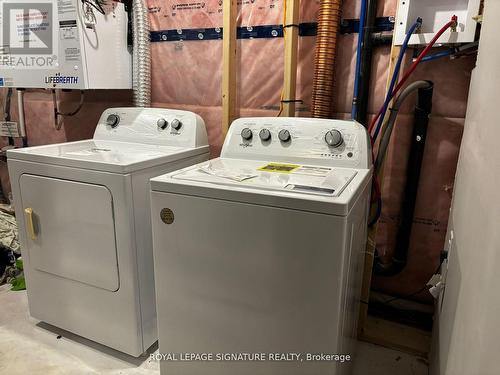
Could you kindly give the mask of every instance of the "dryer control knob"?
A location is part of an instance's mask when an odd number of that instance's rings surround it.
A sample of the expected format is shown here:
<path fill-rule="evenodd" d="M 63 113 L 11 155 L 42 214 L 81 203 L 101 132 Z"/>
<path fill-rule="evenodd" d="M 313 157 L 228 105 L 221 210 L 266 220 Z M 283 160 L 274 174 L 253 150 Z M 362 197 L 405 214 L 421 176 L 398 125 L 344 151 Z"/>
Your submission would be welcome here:
<path fill-rule="evenodd" d="M 279 138 L 281 142 L 289 142 L 291 140 L 291 136 L 289 131 L 284 129 L 279 132 L 278 137 Z"/>
<path fill-rule="evenodd" d="M 161 118 L 157 121 L 157 125 L 160 129 L 164 130 L 168 125 L 168 121 L 163 118 Z"/>
<path fill-rule="evenodd" d="M 332 147 L 338 147 L 342 145 L 344 141 L 341 132 L 337 130 L 329 130 L 325 135 L 325 140 L 328 145 Z"/>
<path fill-rule="evenodd" d="M 182 126 L 182 122 L 180 120 L 176 119 L 174 119 L 171 124 L 172 128 L 176 130 L 179 130 Z"/>
<path fill-rule="evenodd" d="M 267 129 L 263 129 L 259 132 L 259 136 L 262 141 L 269 141 L 271 138 L 271 134 L 269 130 Z"/>
<path fill-rule="evenodd" d="M 252 130 L 248 128 L 244 128 L 241 132 L 241 137 L 245 140 L 251 140 L 253 136 Z"/>
<path fill-rule="evenodd" d="M 120 121 L 120 117 L 118 115 L 114 114 L 109 114 L 106 120 L 106 124 L 114 128 L 118 125 Z"/>

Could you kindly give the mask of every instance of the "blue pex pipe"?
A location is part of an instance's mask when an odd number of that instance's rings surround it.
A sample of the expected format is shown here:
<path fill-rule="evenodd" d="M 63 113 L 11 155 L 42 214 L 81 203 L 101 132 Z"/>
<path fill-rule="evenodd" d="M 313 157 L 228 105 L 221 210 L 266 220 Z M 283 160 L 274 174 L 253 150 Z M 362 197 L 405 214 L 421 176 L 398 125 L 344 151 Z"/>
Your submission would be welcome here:
<path fill-rule="evenodd" d="M 450 50 L 446 51 L 439 52 L 434 54 L 425 56 L 421 61 L 424 62 L 426 62 L 450 56 L 454 53 L 453 52 L 450 48 Z"/>
<path fill-rule="evenodd" d="M 404 56 L 407 49 L 409 41 L 412 35 L 415 31 L 422 23 L 422 19 L 419 17 L 416 21 L 411 27 L 407 33 L 403 44 L 400 51 L 393 75 L 391 81 L 384 104 L 383 110 L 380 116 L 376 127 L 373 136 L 373 140 L 375 141 L 379 133 L 383 123 L 384 118 L 391 100 L 391 96 L 398 79 L 399 73 Z"/>

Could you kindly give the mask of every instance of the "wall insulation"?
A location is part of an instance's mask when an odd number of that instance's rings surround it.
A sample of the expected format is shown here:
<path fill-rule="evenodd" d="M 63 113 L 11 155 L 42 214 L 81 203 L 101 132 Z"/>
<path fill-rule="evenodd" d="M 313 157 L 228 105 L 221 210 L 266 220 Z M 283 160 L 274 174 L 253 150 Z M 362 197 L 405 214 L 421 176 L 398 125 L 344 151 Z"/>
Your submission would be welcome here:
<path fill-rule="evenodd" d="M 429 79 L 435 82 L 434 109 L 430 124 L 410 249 L 408 266 L 401 274 L 393 277 L 374 277 L 373 287 L 388 294 L 404 295 L 411 293 L 423 286 L 437 266 L 446 230 L 454 177 L 464 120 L 470 75 L 476 58 L 468 57 L 455 60 L 444 59 L 422 64 L 411 79 Z M 215 31 L 222 26 L 222 0 L 147 0 L 153 39 L 151 48 L 152 56 L 152 106 L 186 109 L 199 113 L 207 124 L 212 156 L 217 156 L 222 145 L 221 118 L 222 40 L 207 36 L 207 30 Z M 237 112 L 238 116 L 276 116 L 279 111 L 280 92 L 282 88 L 284 39 L 278 32 L 264 38 L 242 39 L 238 40 L 238 54 L 239 58 Z M 54 129 L 51 93 L 38 90 L 26 92 L 26 119 L 29 144 L 34 145 L 76 140 L 91 137 L 101 110 L 111 106 L 131 104 L 131 92 L 103 91 L 87 93 L 83 110 L 74 118 L 66 118 L 62 130 L 58 132 Z M 383 211 L 377 240 L 379 253 L 385 257 L 390 257 L 395 241 L 395 233 L 404 181 L 409 139 L 411 134 L 413 99 L 402 108 L 387 159 L 386 176 L 383 191 Z M 357 33 L 339 35 L 335 76 L 334 113 L 337 118 L 350 118 L 356 54 Z M 246 34 L 258 35 L 259 26 L 276 26 L 283 23 L 282 0 L 241 0 L 239 4 L 238 25 L 244 27 Z M 315 36 L 300 36 L 299 49 L 297 98 L 304 101 L 297 108 L 297 116 L 309 116 L 312 85 Z M 390 46 L 376 48 L 373 63 L 369 113 L 375 113 L 384 100 L 390 52 Z M 302 0 L 300 22 L 315 22 L 319 0 Z M 342 19 L 359 18 L 359 1 L 344 0 Z M 378 16 L 394 16 L 396 12 L 396 0 L 379 0 Z M 68 111 L 78 103 L 78 93 L 62 93 L 61 108 Z M 4 189 L 8 189 L 6 168 L 4 162 L 0 167 Z M 183 40 L 183 35 L 194 33 L 198 36 L 197 40 Z M 407 54 L 406 67 L 411 61 L 411 53 Z M 13 104 L 12 112 L 15 119 L 16 112 Z"/>

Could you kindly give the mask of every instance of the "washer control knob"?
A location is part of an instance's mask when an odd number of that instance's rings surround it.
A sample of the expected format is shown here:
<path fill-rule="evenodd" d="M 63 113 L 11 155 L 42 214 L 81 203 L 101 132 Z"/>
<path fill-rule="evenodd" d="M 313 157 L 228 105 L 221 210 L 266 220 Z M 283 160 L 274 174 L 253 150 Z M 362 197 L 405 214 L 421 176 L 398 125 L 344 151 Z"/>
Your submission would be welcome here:
<path fill-rule="evenodd" d="M 176 119 L 174 119 L 171 124 L 171 127 L 176 130 L 179 130 L 182 126 L 182 122 L 180 120 Z"/>
<path fill-rule="evenodd" d="M 252 139 L 253 135 L 252 130 L 248 128 L 244 128 L 241 132 L 241 136 L 243 139 L 248 141 Z"/>
<path fill-rule="evenodd" d="M 162 130 L 166 129 L 168 125 L 168 121 L 163 118 L 160 118 L 157 122 L 157 126 Z"/>
<path fill-rule="evenodd" d="M 120 121 L 120 117 L 118 115 L 114 114 L 109 114 L 106 120 L 106 124 L 114 128 L 118 125 Z"/>
<path fill-rule="evenodd" d="M 262 141 L 269 141 L 271 138 L 271 132 L 267 129 L 263 129 L 259 132 L 259 136 Z"/>
<path fill-rule="evenodd" d="M 337 130 L 329 130 L 325 135 L 325 140 L 328 145 L 332 147 L 338 147 L 342 145 L 344 141 L 343 137 L 341 132 Z"/>
<path fill-rule="evenodd" d="M 284 129 L 278 133 L 278 137 L 281 142 L 289 142 L 291 140 L 291 136 L 289 131 Z"/>

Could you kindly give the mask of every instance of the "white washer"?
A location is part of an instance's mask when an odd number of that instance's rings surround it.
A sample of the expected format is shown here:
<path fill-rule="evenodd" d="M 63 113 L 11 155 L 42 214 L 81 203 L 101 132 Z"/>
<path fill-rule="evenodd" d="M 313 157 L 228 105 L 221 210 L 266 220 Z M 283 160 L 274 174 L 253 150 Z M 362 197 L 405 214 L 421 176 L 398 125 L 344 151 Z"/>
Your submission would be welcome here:
<path fill-rule="evenodd" d="M 250 118 L 235 120 L 230 129 L 219 158 L 152 179 L 152 216 L 160 353 L 175 353 L 161 363 L 161 374 L 204 375 L 253 375 L 338 374 L 350 371 L 348 364 L 330 360 L 307 360 L 307 354 L 353 354 L 361 286 L 372 170 L 370 144 L 366 130 L 357 122 L 298 118 Z M 243 353 L 264 353 L 265 360 L 228 361 L 227 354 L 239 355 Z M 212 361 L 183 361 L 180 353 L 213 354 Z M 289 354 L 290 361 L 272 361 L 271 353 Z M 300 359 L 291 355 L 300 352 Z"/>
<path fill-rule="evenodd" d="M 33 317 L 131 355 L 138 356 L 157 340 L 157 334 L 149 196 L 149 178 L 209 159 L 207 137 L 203 120 L 193 113 L 178 110 L 131 108 L 115 108 L 106 110 L 101 117 L 92 140 L 10 150 L 7 155 L 22 248 L 30 313 Z"/>

